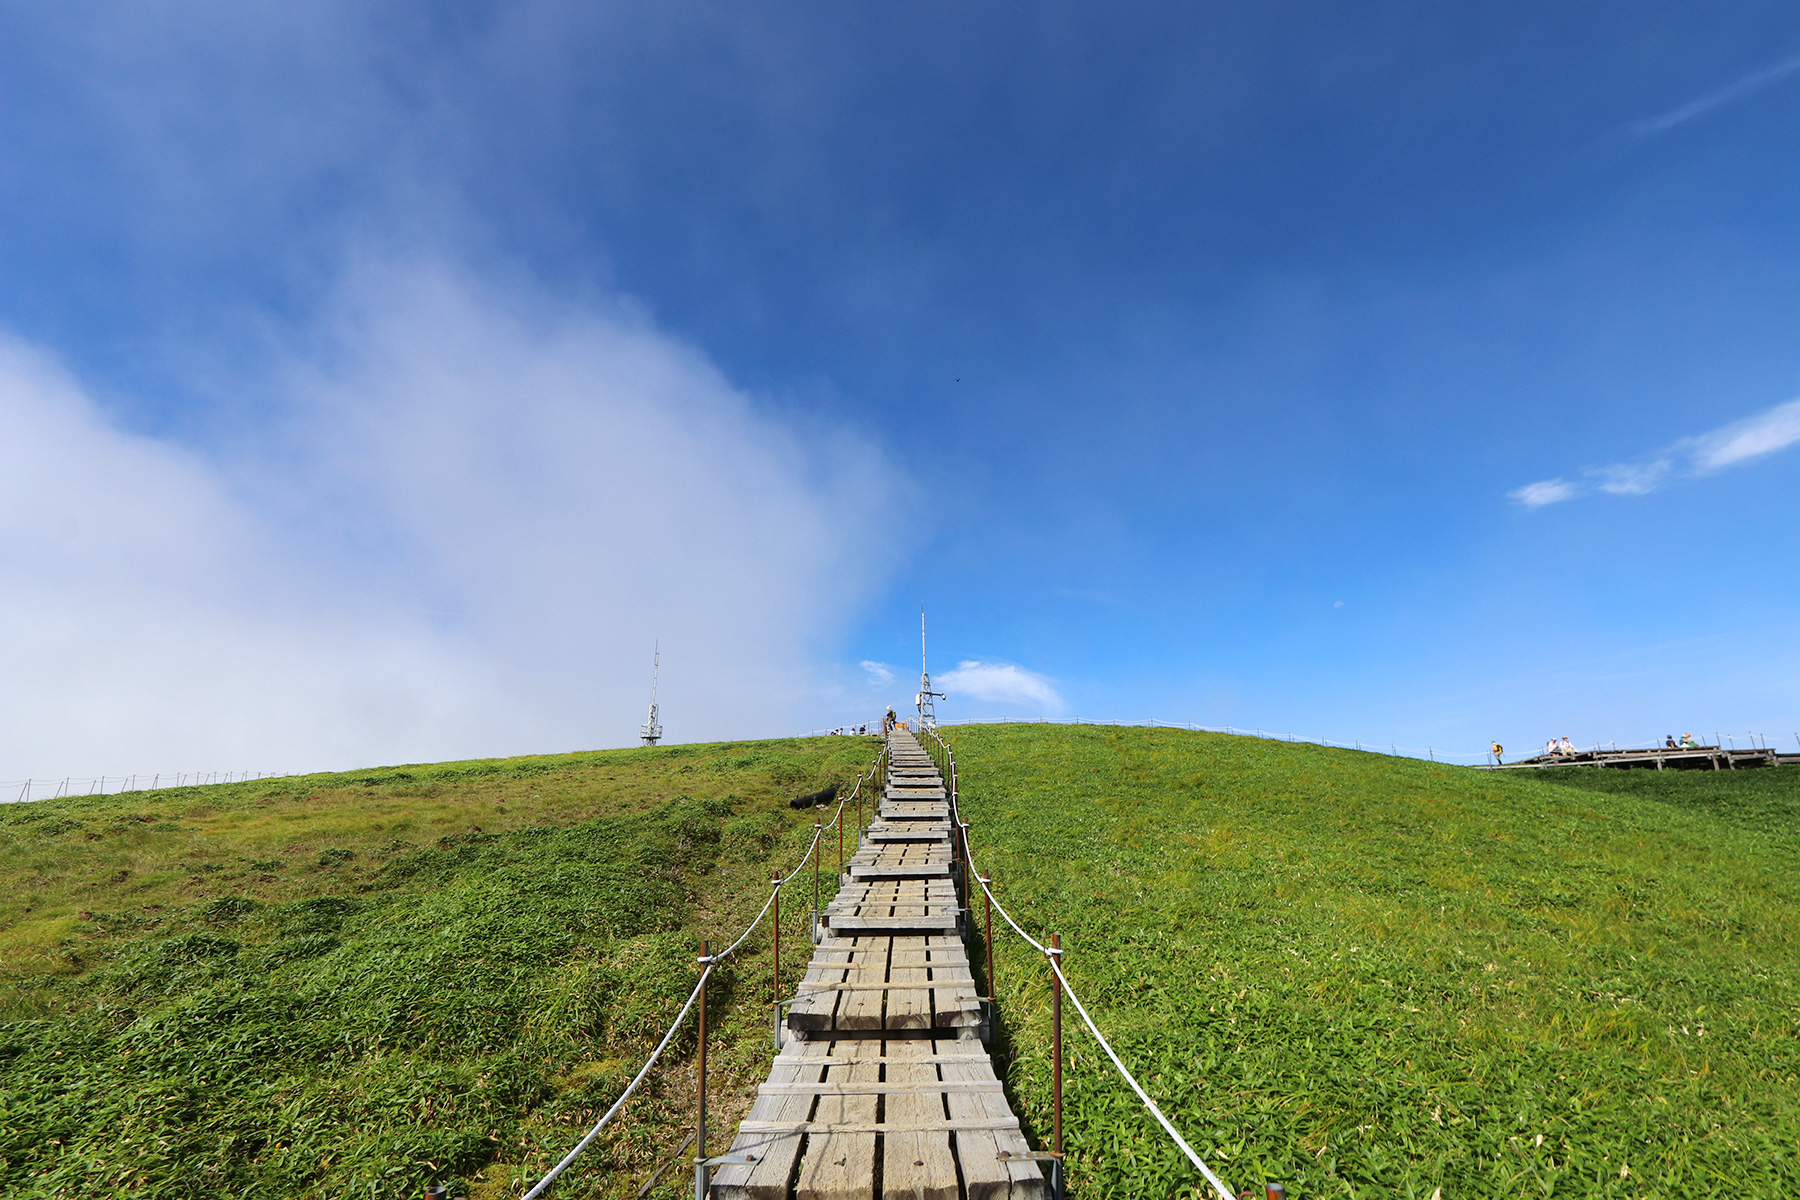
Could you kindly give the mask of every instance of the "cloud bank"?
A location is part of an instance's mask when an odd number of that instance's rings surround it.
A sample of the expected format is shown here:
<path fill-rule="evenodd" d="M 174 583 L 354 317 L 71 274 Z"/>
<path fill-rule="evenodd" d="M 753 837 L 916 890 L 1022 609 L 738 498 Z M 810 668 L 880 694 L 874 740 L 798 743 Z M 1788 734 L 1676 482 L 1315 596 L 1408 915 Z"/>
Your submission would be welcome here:
<path fill-rule="evenodd" d="M 948 696 L 963 696 L 983 702 L 1036 708 L 1046 713 L 1055 714 L 1063 711 L 1064 702 L 1060 693 L 1046 677 L 1015 665 L 964 660 L 954 669 L 933 680 Z"/>
<path fill-rule="evenodd" d="M 1597 492 L 1616 495 L 1639 495 L 1651 493 L 1674 480 L 1702 476 L 1774 454 L 1800 442 L 1800 397 L 1704 434 L 1680 440 L 1644 460 L 1584 468 L 1578 480 L 1559 478 L 1530 483 L 1507 494 L 1528 508 L 1538 508 Z"/>
<path fill-rule="evenodd" d="M 767 416 L 692 347 L 668 336 L 625 303 L 570 306 L 428 261 L 370 263 L 352 270 L 320 320 L 288 331 L 264 368 L 229 385 L 280 414 L 270 426 L 212 454 L 122 429 L 53 357 L 14 338 L 0 344 L 0 677 L 0 777 L 209 769 L 290 770 L 629 744 L 647 698 L 650 644 L 661 638 L 663 719 L 672 740 L 778 733 L 805 726 L 827 692 L 829 648 L 892 559 L 867 533 L 907 483 L 873 445 L 843 431 L 798 428 Z"/>

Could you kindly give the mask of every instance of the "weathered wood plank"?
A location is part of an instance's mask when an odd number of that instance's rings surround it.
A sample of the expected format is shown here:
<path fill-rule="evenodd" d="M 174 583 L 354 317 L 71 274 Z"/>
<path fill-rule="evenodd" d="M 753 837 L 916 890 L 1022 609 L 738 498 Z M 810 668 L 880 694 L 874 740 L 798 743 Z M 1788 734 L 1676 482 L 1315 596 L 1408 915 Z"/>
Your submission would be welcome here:
<path fill-rule="evenodd" d="M 710 1196 L 717 1200 L 786 1200 L 795 1163 L 802 1147 L 802 1134 L 739 1129 L 730 1146 L 733 1153 L 756 1154 L 756 1163 L 721 1166 L 713 1172 Z M 771 1071 L 771 1084 L 817 1083 L 824 1075 L 830 1046 L 826 1043 L 804 1044 L 779 1056 Z M 776 1126 L 804 1121 L 812 1114 L 812 1097 L 774 1095 L 757 1099 L 747 1116 L 750 1121 Z"/>
<path fill-rule="evenodd" d="M 796 1200 L 868 1200 L 872 1196 L 879 1097 L 847 1095 L 817 1097 L 806 1149 L 795 1192 Z M 827 1072 L 828 1082 L 879 1082 L 878 1044 L 844 1040 L 833 1045 L 835 1064 Z"/>
<path fill-rule="evenodd" d="M 927 952 L 933 984 L 944 985 L 933 987 L 932 1003 L 935 1027 L 950 1029 L 978 1027 L 982 1022 L 982 1014 L 979 991 L 975 986 L 965 947 L 961 941 L 952 937 L 939 936 L 928 939 Z"/>
<path fill-rule="evenodd" d="M 883 1136 L 883 1186 L 881 1200 L 958 1200 L 960 1188 L 948 1132 L 892 1132 Z M 890 1086 L 912 1089 L 942 1088 L 938 1065 L 920 1061 L 930 1056 L 930 1044 L 900 1040 L 888 1042 L 886 1076 Z M 890 1095 L 884 1107 L 885 1124 L 896 1130 L 945 1119 L 946 1112 L 942 1093 L 911 1090 Z"/>
<path fill-rule="evenodd" d="M 839 1005 L 836 1028 L 848 1031 L 881 1029 L 884 993 L 878 989 L 846 991 Z M 852 972 L 845 979 L 850 983 L 885 982 L 890 939 L 877 937 L 858 940 Z"/>
<path fill-rule="evenodd" d="M 888 1000 L 887 1029 L 898 1030 L 930 1028 L 932 1022 L 930 989 L 920 987 L 911 989 L 889 991 Z M 929 980 L 926 965 L 926 939 L 922 937 L 894 937 L 890 960 L 890 978 L 892 982 L 924 984 Z"/>
<path fill-rule="evenodd" d="M 1002 1160 L 999 1156 L 1001 1149 L 1024 1154 L 1028 1149 L 1004 1096 L 951 1094 L 946 1096 L 956 1154 L 961 1165 L 967 1200 L 1042 1200 L 1045 1193 L 1043 1173 L 1032 1160 Z M 990 1064 L 946 1065 L 940 1069 L 945 1080 L 985 1080 L 995 1078 Z"/>

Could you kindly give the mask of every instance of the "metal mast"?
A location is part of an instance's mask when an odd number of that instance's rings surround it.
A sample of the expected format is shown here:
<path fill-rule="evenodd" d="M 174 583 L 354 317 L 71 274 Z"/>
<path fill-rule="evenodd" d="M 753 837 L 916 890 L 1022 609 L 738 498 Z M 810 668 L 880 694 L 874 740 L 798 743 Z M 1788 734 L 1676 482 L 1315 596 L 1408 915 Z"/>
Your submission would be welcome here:
<path fill-rule="evenodd" d="M 640 738 L 645 745 L 652 746 L 657 745 L 662 736 L 663 731 L 658 719 L 657 688 L 659 675 L 660 645 L 659 639 L 656 643 L 653 659 L 653 685 L 652 698 L 649 706 L 647 722 L 640 726 Z"/>
<path fill-rule="evenodd" d="M 926 646 L 925 613 L 922 605 L 921 612 L 921 676 L 920 689 L 915 699 L 918 712 L 918 723 L 921 731 L 935 728 L 937 722 L 933 703 L 935 698 L 944 698 L 945 694 L 933 692 L 926 665 Z"/>

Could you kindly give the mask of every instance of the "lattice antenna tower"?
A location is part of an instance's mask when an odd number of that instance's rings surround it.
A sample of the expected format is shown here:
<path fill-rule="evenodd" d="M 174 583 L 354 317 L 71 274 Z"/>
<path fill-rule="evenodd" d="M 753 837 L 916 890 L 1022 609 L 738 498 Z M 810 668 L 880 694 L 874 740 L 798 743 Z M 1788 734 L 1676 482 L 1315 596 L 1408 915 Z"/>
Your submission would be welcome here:
<path fill-rule="evenodd" d="M 915 699 L 918 712 L 918 722 L 921 730 L 934 729 L 937 723 L 933 702 L 937 698 L 944 698 L 946 694 L 933 691 L 926 664 L 926 646 L 925 613 L 922 605 L 921 612 L 921 676 L 920 689 Z"/>
<path fill-rule="evenodd" d="M 660 643 L 658 639 L 653 656 L 653 686 L 647 722 L 640 726 L 640 737 L 644 745 L 655 746 L 660 741 L 663 731 L 658 715 L 657 690 L 659 676 L 660 654 Z"/>

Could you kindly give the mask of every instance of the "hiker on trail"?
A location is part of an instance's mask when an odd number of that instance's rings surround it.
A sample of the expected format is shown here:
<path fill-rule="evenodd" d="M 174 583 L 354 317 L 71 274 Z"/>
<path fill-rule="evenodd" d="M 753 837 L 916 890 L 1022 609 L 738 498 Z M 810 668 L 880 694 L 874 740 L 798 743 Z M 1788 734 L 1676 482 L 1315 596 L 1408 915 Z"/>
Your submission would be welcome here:
<path fill-rule="evenodd" d="M 1555 756 L 1561 754 L 1556 740 L 1553 736 L 1547 742 L 1543 753 L 1548 756 Z"/>
<path fill-rule="evenodd" d="M 884 735 L 892 731 L 896 724 L 896 714 L 893 708 L 889 705 L 884 720 L 883 731 Z"/>
<path fill-rule="evenodd" d="M 1678 748 L 1673 734 L 1666 735 L 1664 748 L 1669 749 L 1673 749 Z"/>
<path fill-rule="evenodd" d="M 1698 748 L 1698 744 L 1693 738 L 1691 734 L 1685 732 L 1682 736 L 1681 743 L 1681 748 Z"/>
<path fill-rule="evenodd" d="M 1491 745 L 1491 751 L 1496 765 L 1500 764 L 1502 760 L 1502 755 L 1504 751 L 1504 747 L 1495 740 Z"/>
<path fill-rule="evenodd" d="M 1561 738 L 1560 748 L 1560 752 L 1566 755 L 1572 755 L 1578 753 L 1566 734 Z"/>

